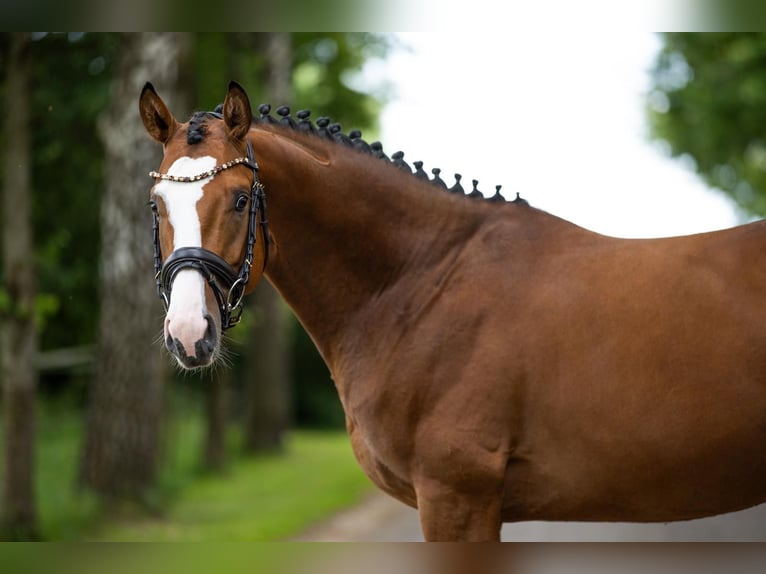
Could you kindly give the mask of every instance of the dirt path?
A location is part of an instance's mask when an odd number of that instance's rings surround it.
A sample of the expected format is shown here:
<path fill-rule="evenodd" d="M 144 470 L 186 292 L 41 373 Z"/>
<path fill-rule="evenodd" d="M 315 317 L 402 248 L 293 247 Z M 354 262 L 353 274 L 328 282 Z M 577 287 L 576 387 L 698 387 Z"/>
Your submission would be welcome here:
<path fill-rule="evenodd" d="M 311 541 L 374 542 L 403 542 L 423 540 L 420 528 L 417 511 L 380 492 L 374 492 L 357 506 L 341 512 L 321 523 L 309 529 L 294 540 L 299 541 Z"/>
<path fill-rule="evenodd" d="M 766 504 L 744 511 L 698 520 L 665 524 L 627 524 L 528 522 L 504 525 L 501 538 L 505 541 L 531 542 L 536 541 L 617 541 L 652 541 L 656 542 L 709 541 L 766 541 Z M 342 512 L 311 528 L 294 540 L 305 541 L 386 542 L 423 541 L 417 512 L 384 494 L 376 492 L 363 501 L 360 505 Z"/>

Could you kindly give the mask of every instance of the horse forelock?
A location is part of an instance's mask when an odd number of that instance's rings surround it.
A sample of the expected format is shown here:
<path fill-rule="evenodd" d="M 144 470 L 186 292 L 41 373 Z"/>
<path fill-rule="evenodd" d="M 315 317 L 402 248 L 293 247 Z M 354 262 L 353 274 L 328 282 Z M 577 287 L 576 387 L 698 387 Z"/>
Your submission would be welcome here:
<path fill-rule="evenodd" d="M 195 112 L 190 119 L 188 123 L 187 134 L 187 143 L 190 145 L 200 144 L 208 133 L 207 119 L 217 117 L 209 112 Z"/>

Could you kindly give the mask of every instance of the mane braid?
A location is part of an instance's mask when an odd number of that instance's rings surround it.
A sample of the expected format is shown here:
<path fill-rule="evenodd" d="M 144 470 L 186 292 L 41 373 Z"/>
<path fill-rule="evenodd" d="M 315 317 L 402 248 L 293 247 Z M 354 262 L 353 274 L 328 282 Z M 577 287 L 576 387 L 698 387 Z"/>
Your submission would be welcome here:
<path fill-rule="evenodd" d="M 207 124 L 206 122 L 208 118 L 222 118 L 218 112 L 200 111 L 194 113 L 189 121 L 189 124 L 187 132 L 187 143 L 190 145 L 195 145 L 203 141 L 207 133 Z"/>
<path fill-rule="evenodd" d="M 415 170 L 404 160 L 404 152 L 398 151 L 388 157 L 383 151 L 382 144 L 378 141 L 369 144 L 363 140 L 359 130 L 352 130 L 347 136 L 342 132 L 340 123 L 332 123 L 329 117 L 319 117 L 314 125 L 309 118 L 311 111 L 306 109 L 301 110 L 296 114 L 297 120 L 291 118 L 289 106 L 282 106 L 277 109 L 278 120 L 270 115 L 271 104 L 261 104 L 258 108 L 259 115 L 253 115 L 252 124 L 277 125 L 299 133 L 308 133 L 342 146 L 352 148 L 358 153 L 364 153 L 378 158 L 439 189 L 457 194 L 472 199 L 483 199 L 497 203 L 506 203 L 507 201 L 500 192 L 501 186 L 497 185 L 495 195 L 486 198 L 478 189 L 478 181 L 473 179 L 473 189 L 467 195 L 460 182 L 462 175 L 455 173 L 455 183 L 450 189 L 440 176 L 441 168 L 432 168 L 433 178 L 429 178 L 423 167 L 423 162 L 419 161 L 414 162 Z M 221 119 L 220 104 L 214 112 L 196 112 L 190 120 L 187 136 L 188 143 L 191 145 L 202 142 L 207 132 L 206 120 L 209 116 Z M 529 206 L 528 202 L 522 198 L 517 191 L 515 199 L 509 202 L 521 206 Z"/>

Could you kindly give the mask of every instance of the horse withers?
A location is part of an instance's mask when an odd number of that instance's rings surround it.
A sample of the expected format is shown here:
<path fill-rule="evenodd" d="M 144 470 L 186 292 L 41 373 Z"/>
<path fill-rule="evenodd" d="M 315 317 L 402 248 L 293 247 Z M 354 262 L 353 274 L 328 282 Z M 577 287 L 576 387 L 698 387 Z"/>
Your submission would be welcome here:
<path fill-rule="evenodd" d="M 766 224 L 758 222 L 723 231 L 675 238 L 630 240 L 601 236 L 520 202 L 488 201 L 448 191 L 437 170 L 430 181 L 419 163 L 414 175 L 398 153 L 390 161 L 380 146 L 344 134 L 324 120 L 311 123 L 306 112 L 273 120 L 266 107 L 254 122 L 245 90 L 231 83 L 221 113 L 198 114 L 180 124 L 148 83 L 140 97 L 141 117 L 150 135 L 165 147 L 153 189 L 158 290 L 166 302 L 165 339 L 168 348 L 184 368 L 207 366 L 219 355 L 221 331 L 236 322 L 242 300 L 264 273 L 303 323 L 331 371 L 346 414 L 353 449 L 362 468 L 379 488 L 418 510 L 427 540 L 498 540 L 502 521 L 561 520 L 653 522 L 683 520 L 742 509 L 766 500 Z"/>

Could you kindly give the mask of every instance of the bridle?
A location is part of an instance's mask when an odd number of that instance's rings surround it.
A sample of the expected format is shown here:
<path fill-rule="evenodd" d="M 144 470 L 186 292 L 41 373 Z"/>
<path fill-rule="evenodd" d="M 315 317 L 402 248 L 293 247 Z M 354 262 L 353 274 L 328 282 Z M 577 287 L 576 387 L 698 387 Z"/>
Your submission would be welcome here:
<path fill-rule="evenodd" d="M 242 315 L 244 293 L 249 280 L 257 234 L 258 222 L 261 226 L 264 240 L 264 257 L 263 268 L 265 272 L 269 253 L 269 238 L 264 187 L 258 178 L 258 166 L 254 158 L 251 143 L 247 140 L 247 157 L 239 157 L 219 165 L 203 173 L 192 176 L 179 176 L 153 171 L 149 173 L 150 177 L 157 179 L 183 183 L 195 182 L 212 177 L 225 170 L 241 165 L 250 168 L 253 172 L 253 182 L 250 193 L 247 241 L 244 258 L 237 273 L 224 259 L 212 251 L 199 247 L 181 247 L 174 250 L 163 264 L 159 234 L 159 218 L 156 202 L 151 202 L 153 217 L 154 265 L 157 291 L 167 313 L 169 306 L 173 281 L 180 271 L 186 269 L 193 269 L 200 272 L 212 289 L 220 310 L 222 332 L 239 323 Z"/>

